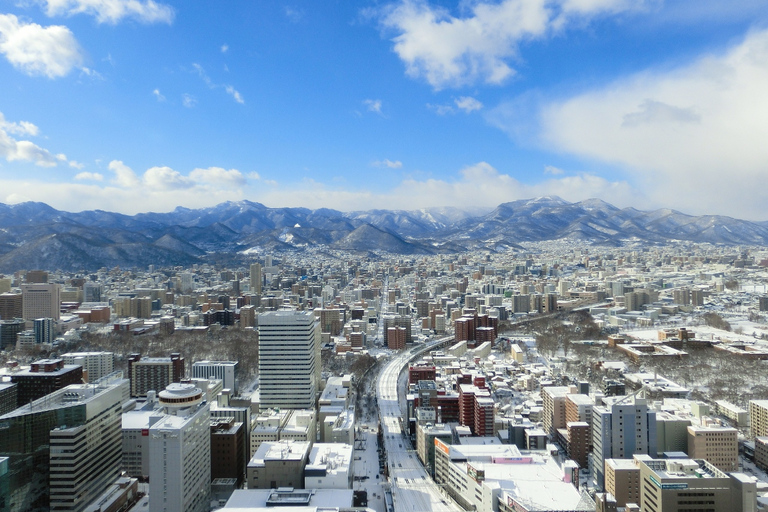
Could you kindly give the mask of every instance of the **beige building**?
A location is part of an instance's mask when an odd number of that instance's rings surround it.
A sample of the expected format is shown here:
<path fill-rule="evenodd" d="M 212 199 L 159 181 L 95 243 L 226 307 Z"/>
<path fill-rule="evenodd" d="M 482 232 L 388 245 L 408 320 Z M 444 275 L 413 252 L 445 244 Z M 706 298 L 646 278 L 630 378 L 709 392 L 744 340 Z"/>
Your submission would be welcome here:
<path fill-rule="evenodd" d="M 566 417 L 565 412 L 566 396 L 571 392 L 569 387 L 544 387 L 541 392 L 543 403 L 543 416 L 542 421 L 545 432 L 550 435 L 554 434 L 557 429 L 562 429 L 566 427 Z"/>
<path fill-rule="evenodd" d="M 620 507 L 624 507 L 629 503 L 639 504 L 640 500 L 640 469 L 634 460 L 622 459 L 607 459 L 605 462 L 605 490 L 615 498 L 616 506 Z"/>
<path fill-rule="evenodd" d="M 688 426 L 688 455 L 693 459 L 703 459 L 722 471 L 729 472 L 738 471 L 738 431 L 734 428 L 716 428 L 693 426 Z"/>
<path fill-rule="evenodd" d="M 751 437 L 765 436 L 768 436 L 768 400 L 751 400 L 749 403 L 749 418 L 751 429 Z"/>
<path fill-rule="evenodd" d="M 246 469 L 248 489 L 275 489 L 281 487 L 290 487 L 298 489 L 304 489 L 304 471 L 311 448 L 311 443 L 289 440 L 276 442 L 266 442 L 261 445 L 249 462 Z"/>
<path fill-rule="evenodd" d="M 768 437 L 756 437 L 755 440 L 755 464 L 759 467 L 763 469 L 768 469 Z"/>
<path fill-rule="evenodd" d="M 22 317 L 26 320 L 33 320 L 39 318 L 53 318 L 55 321 L 60 319 L 61 292 L 59 284 L 38 283 L 40 284 L 21 284 L 22 296 Z"/>
<path fill-rule="evenodd" d="M 704 460 L 684 459 L 654 459 L 648 455 L 636 455 L 635 460 L 640 470 L 640 507 L 643 512 L 674 512 L 688 510 L 706 510 L 714 512 L 755 512 L 757 506 L 756 499 L 757 495 L 756 482 L 750 477 L 741 473 L 726 474 Z"/>

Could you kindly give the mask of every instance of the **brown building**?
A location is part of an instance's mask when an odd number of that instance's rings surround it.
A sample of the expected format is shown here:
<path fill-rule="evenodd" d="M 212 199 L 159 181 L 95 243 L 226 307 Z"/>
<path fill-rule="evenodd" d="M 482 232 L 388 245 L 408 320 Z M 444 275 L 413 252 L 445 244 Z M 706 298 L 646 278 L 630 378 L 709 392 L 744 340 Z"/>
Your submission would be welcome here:
<path fill-rule="evenodd" d="M 245 435 L 243 423 L 235 421 L 235 417 L 219 417 L 210 419 L 211 435 L 211 479 L 222 478 L 233 478 L 237 480 L 238 489 L 245 478 L 245 461 L 242 455 L 245 449 Z"/>
<path fill-rule="evenodd" d="M 605 490 L 615 498 L 617 507 L 624 507 L 629 503 L 639 504 L 640 500 L 640 469 L 637 465 L 634 460 L 622 459 L 606 459 L 605 464 Z"/>
<path fill-rule="evenodd" d="M 754 459 L 757 466 L 764 470 L 768 469 L 768 437 L 755 437 L 755 454 Z"/>
<path fill-rule="evenodd" d="M 688 455 L 693 459 L 703 459 L 722 471 L 731 472 L 738 470 L 738 431 L 734 428 L 713 428 L 693 426 L 688 426 Z"/>
<path fill-rule="evenodd" d="M 131 385 L 131 397 L 137 397 L 146 396 L 148 390 L 162 391 L 171 383 L 179 383 L 185 375 L 185 359 L 178 353 L 172 353 L 170 357 L 164 358 L 142 358 L 140 354 L 131 354 L 128 359 L 128 374 Z"/>
<path fill-rule="evenodd" d="M 434 381 L 436 378 L 436 366 L 409 366 L 409 384 L 417 384 L 421 380 L 430 380 Z"/>
<path fill-rule="evenodd" d="M 407 333 L 405 328 L 398 326 L 388 328 L 387 337 L 388 348 L 394 350 L 401 350 L 405 348 L 406 344 L 406 337 Z"/>
<path fill-rule="evenodd" d="M 11 376 L 11 382 L 17 384 L 17 405 L 20 407 L 62 388 L 72 384 L 81 384 L 83 380 L 83 368 L 79 365 L 65 365 L 63 359 L 43 359 L 32 363 L 30 370 L 17 372 Z"/>
<path fill-rule="evenodd" d="M 570 393 L 570 388 L 566 387 L 544 387 L 541 392 L 543 404 L 543 416 L 542 420 L 544 429 L 547 434 L 554 435 L 557 429 L 565 428 L 566 424 L 565 411 L 566 396 Z"/>
<path fill-rule="evenodd" d="M 9 292 L 0 294 L 0 320 L 11 320 L 15 318 L 22 318 L 23 311 L 22 308 L 22 294 L 18 293 L 11 293 Z"/>
<path fill-rule="evenodd" d="M 588 468 L 588 456 L 590 451 L 591 441 L 591 429 L 589 424 L 585 422 L 567 422 L 567 434 L 568 436 L 567 451 L 568 458 L 576 462 L 580 468 Z"/>

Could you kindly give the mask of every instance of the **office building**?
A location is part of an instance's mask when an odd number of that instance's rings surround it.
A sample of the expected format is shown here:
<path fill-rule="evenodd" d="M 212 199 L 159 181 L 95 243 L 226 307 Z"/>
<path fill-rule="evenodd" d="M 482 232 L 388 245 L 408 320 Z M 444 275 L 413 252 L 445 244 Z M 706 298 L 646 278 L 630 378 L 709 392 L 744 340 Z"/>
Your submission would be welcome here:
<path fill-rule="evenodd" d="M 235 417 L 211 417 L 210 421 L 211 451 L 211 478 L 232 478 L 237 480 L 236 486 L 240 487 L 245 477 L 245 462 L 243 455 L 245 447 L 245 431 L 243 423 L 235 421 Z"/>
<path fill-rule="evenodd" d="M 93 382 L 113 372 L 114 370 L 114 354 L 111 352 L 70 352 L 61 355 L 61 357 L 66 365 L 78 365 L 82 366 L 85 380 L 88 382 Z"/>
<path fill-rule="evenodd" d="M 17 372 L 11 375 L 11 382 L 17 384 L 18 406 L 22 406 L 72 384 L 82 384 L 83 368 L 78 365 L 66 365 L 62 359 L 43 359 L 32 363 L 29 370 Z"/>
<path fill-rule="evenodd" d="M 606 459 L 605 464 L 605 491 L 614 496 L 617 506 L 624 507 L 629 503 L 639 504 L 640 500 L 640 469 L 634 459 Z"/>
<path fill-rule="evenodd" d="M 768 400 L 751 400 L 749 403 L 749 417 L 751 433 L 751 437 L 763 437 L 768 436 Z"/>
<path fill-rule="evenodd" d="M 262 269 L 261 264 L 257 263 L 253 263 L 250 267 L 250 292 L 259 295 L 262 293 Z"/>
<path fill-rule="evenodd" d="M 725 472 L 733 472 L 738 470 L 738 430 L 730 427 L 719 427 L 687 426 L 688 438 L 688 448 L 687 453 L 691 459 L 704 459 L 718 469 Z"/>
<path fill-rule="evenodd" d="M 207 512 L 209 508 L 211 473 L 211 445 L 209 403 L 203 400 L 203 392 L 192 384 L 170 383 L 168 387 L 158 393 L 159 404 L 163 413 L 148 429 L 149 447 L 149 512 Z"/>
<path fill-rule="evenodd" d="M 120 426 L 122 402 L 128 398 L 128 382 L 118 372 L 93 384 L 77 384 L 64 388 L 0 417 L 0 423 L 3 433 L 0 437 L 0 456 L 10 457 L 8 512 L 25 512 L 37 507 L 48 508 L 52 511 L 82 511 L 105 491 L 120 476 L 121 460 Z"/>
<path fill-rule="evenodd" d="M 576 486 L 578 472 L 575 464 L 568 460 L 560 466 L 547 452 L 522 452 L 514 445 L 488 444 L 448 445 L 436 438 L 435 463 L 435 480 L 463 509 L 481 512 L 529 512 L 549 510 L 580 512 L 595 511 L 595 502 L 584 492 L 580 492 Z"/>
<path fill-rule="evenodd" d="M 655 459 L 648 455 L 634 456 L 640 471 L 640 509 L 645 512 L 709 511 L 716 512 L 754 512 L 757 508 L 756 499 L 757 495 L 756 484 L 752 478 L 740 473 L 726 474 L 704 460 L 684 459 Z"/>
<path fill-rule="evenodd" d="M 102 302 L 102 285 L 92 282 L 88 282 L 83 284 L 83 302 L 87 303 L 91 303 Z"/>
<path fill-rule="evenodd" d="M 19 318 L 15 320 L 0 320 L 0 350 L 4 350 L 11 351 L 15 349 L 17 341 L 17 334 L 25 330 L 25 322 Z"/>
<path fill-rule="evenodd" d="M 312 312 L 286 311 L 266 312 L 259 316 L 259 343 L 260 409 L 280 408 L 297 409 L 314 409 L 320 378 L 320 332 L 319 325 Z"/>
<path fill-rule="evenodd" d="M 33 320 L 39 318 L 51 318 L 58 321 L 60 318 L 60 286 L 57 284 L 21 284 L 22 296 L 22 317 L 26 320 Z"/>
<path fill-rule="evenodd" d="M 178 353 L 173 353 L 168 357 L 142 358 L 141 354 L 131 354 L 128 359 L 128 374 L 131 384 L 131 397 L 145 397 L 148 391 L 152 390 L 156 391 L 163 390 L 172 383 L 179 383 L 185 375 L 184 358 Z"/>
<path fill-rule="evenodd" d="M 648 409 L 645 399 L 628 396 L 622 398 L 607 406 L 594 406 L 592 414 L 592 442 L 593 450 L 590 456 L 590 468 L 593 480 L 600 489 L 604 489 L 604 468 L 606 459 L 627 459 L 637 454 L 648 454 L 655 455 L 657 451 L 656 424 L 656 412 Z"/>
<path fill-rule="evenodd" d="M 230 389 L 231 395 L 236 396 L 238 392 L 237 385 L 237 371 L 239 363 L 236 361 L 211 361 L 205 360 L 192 363 L 192 378 L 213 378 L 222 380 L 224 389 Z"/>
<path fill-rule="evenodd" d="M 17 408 L 17 386 L 15 383 L 5 382 L 0 382 L 0 416 L 7 413 Z"/>
<path fill-rule="evenodd" d="M 35 343 L 40 344 L 50 344 L 54 341 L 56 333 L 55 332 L 55 321 L 51 318 L 39 318 L 34 320 L 33 325 L 33 329 L 35 336 Z"/>
<path fill-rule="evenodd" d="M 0 294 L 0 320 L 10 320 L 23 317 L 23 307 L 22 294 L 8 292 Z"/>
<path fill-rule="evenodd" d="M 353 458 L 353 448 L 350 444 L 332 443 L 319 443 L 312 446 L 304 471 L 304 489 L 351 489 L 353 484 L 351 466 Z"/>
<path fill-rule="evenodd" d="M 285 440 L 283 441 L 262 443 L 247 465 L 247 481 L 249 489 L 276 489 L 282 487 L 290 487 L 298 489 L 304 489 L 304 472 L 312 444 L 311 442 Z"/>
<path fill-rule="evenodd" d="M 542 388 L 541 395 L 543 403 L 543 416 L 542 420 L 544 430 L 550 435 L 554 435 L 557 429 L 561 429 L 566 427 L 566 416 L 565 411 L 566 401 L 566 397 L 571 391 L 569 387 L 559 387 L 552 386 Z"/>

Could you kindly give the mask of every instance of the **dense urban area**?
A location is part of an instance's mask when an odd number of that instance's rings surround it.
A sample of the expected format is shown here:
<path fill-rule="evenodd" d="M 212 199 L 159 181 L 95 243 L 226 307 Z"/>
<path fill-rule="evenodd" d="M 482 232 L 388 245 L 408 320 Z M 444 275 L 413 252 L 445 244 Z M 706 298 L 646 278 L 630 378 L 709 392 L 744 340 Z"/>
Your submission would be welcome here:
<path fill-rule="evenodd" d="M 768 249 L 689 243 L 603 247 L 563 241 L 524 243 L 520 249 L 451 255 L 399 256 L 375 251 L 365 255 L 318 248 L 294 252 L 251 252 L 248 264 L 231 268 L 204 263 L 190 267 L 106 268 L 87 273 L 29 269 L 0 277 L 0 512 L 53 511 L 243 512 L 290 506 L 290 511 L 369 510 L 373 512 L 706 511 L 768 511 Z"/>

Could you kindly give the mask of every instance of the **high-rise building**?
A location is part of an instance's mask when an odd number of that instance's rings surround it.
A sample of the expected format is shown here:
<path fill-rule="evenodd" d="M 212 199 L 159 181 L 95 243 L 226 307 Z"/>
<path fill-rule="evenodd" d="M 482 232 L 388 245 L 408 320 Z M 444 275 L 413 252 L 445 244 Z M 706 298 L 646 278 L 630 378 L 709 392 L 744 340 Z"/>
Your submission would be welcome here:
<path fill-rule="evenodd" d="M 35 336 L 35 342 L 39 344 L 44 343 L 51 344 L 55 338 L 55 321 L 51 318 L 39 318 L 34 320 L 33 324 Z"/>
<path fill-rule="evenodd" d="M 165 389 L 170 383 L 178 383 L 185 376 L 184 359 L 179 353 L 173 353 L 168 357 L 142 358 L 140 354 L 131 354 L 128 359 L 128 372 L 131 385 L 131 396 L 136 397 L 146 396 L 148 391 L 152 390 L 156 391 Z"/>
<path fill-rule="evenodd" d="M 43 359 L 32 363 L 29 370 L 16 372 L 11 377 L 11 382 L 17 383 L 18 406 L 22 406 L 72 384 L 82 384 L 83 368 L 77 365 L 66 365 L 62 359 Z"/>
<path fill-rule="evenodd" d="M 61 356 L 65 364 L 72 365 L 79 365 L 83 367 L 84 375 L 87 373 L 87 382 L 94 382 L 102 377 L 106 376 L 114 371 L 114 354 L 111 352 L 71 352 L 66 353 Z"/>
<path fill-rule="evenodd" d="M 12 293 L 8 292 L 0 294 L 0 320 L 11 320 L 17 318 L 22 318 L 23 312 L 22 294 L 18 293 Z"/>
<path fill-rule="evenodd" d="M 768 400 L 751 400 L 749 403 L 749 417 L 751 433 L 751 437 L 763 437 L 768 436 Z"/>
<path fill-rule="evenodd" d="M 232 395 L 237 395 L 237 371 L 239 363 L 236 361 L 211 361 L 205 360 L 192 363 L 192 378 L 205 378 L 203 379 L 213 378 L 222 380 L 224 389 L 229 389 Z"/>
<path fill-rule="evenodd" d="M 543 405 L 543 415 L 542 419 L 544 431 L 550 435 L 554 435 L 557 429 L 561 429 L 566 428 L 566 397 L 571 392 L 570 388 L 561 386 L 550 386 L 542 388 L 541 394 Z"/>
<path fill-rule="evenodd" d="M 102 301 L 102 285 L 92 282 L 88 282 L 83 285 L 83 302 L 89 303 Z"/>
<path fill-rule="evenodd" d="M 260 294 L 262 293 L 262 268 L 260 263 L 253 263 L 250 267 L 250 289 L 251 293 Z"/>
<path fill-rule="evenodd" d="M 120 428 L 122 403 L 128 398 L 128 383 L 119 372 L 94 384 L 72 385 L 57 391 L 36 402 L 22 407 L 0 417 L 0 456 L 10 456 L 10 493 L 5 511 L 22 512 L 40 508 L 55 511 L 82 511 L 99 496 L 120 476 L 121 458 Z"/>
<path fill-rule="evenodd" d="M 310 409 L 314 407 L 320 379 L 320 327 L 312 312 L 286 311 L 265 312 L 259 316 L 259 346 L 260 406 L 262 410 L 271 408 Z"/>
<path fill-rule="evenodd" d="M 25 330 L 25 322 L 19 318 L 15 320 L 0 320 L 0 350 L 12 350 L 15 348 L 17 340 L 17 334 Z"/>
<path fill-rule="evenodd" d="M 756 498 L 757 492 L 755 479 L 741 473 L 728 474 L 718 469 L 703 459 L 655 459 L 647 455 L 641 455 L 634 458 L 640 470 L 640 509 L 644 512 L 710 511 L 715 512 L 754 512 L 757 508 Z"/>
<path fill-rule="evenodd" d="M 245 462 L 243 456 L 245 445 L 245 435 L 243 423 L 235 421 L 235 417 L 219 417 L 210 419 L 211 451 L 211 478 L 233 478 L 237 480 L 237 488 L 243 482 L 245 475 Z"/>
<path fill-rule="evenodd" d="M 657 449 L 656 426 L 656 412 L 648 409 L 645 399 L 625 397 L 608 406 L 594 407 L 592 414 L 592 440 L 593 450 L 590 456 L 590 466 L 593 480 L 601 490 L 604 485 L 604 468 L 606 459 L 627 459 L 637 454 L 648 454 L 655 456 Z"/>
<path fill-rule="evenodd" d="M 60 286 L 57 284 L 48 284 L 39 283 L 35 284 L 21 284 L 22 296 L 22 317 L 26 320 L 33 320 L 39 318 L 52 318 L 55 320 L 60 320 Z"/>
<path fill-rule="evenodd" d="M 157 395 L 164 414 L 148 430 L 149 454 L 150 461 L 149 468 L 149 512 L 207 512 L 209 508 L 211 473 L 210 403 L 203 400 L 203 392 L 193 384 L 172 383 Z"/>
<path fill-rule="evenodd" d="M 730 427 L 718 427 L 688 426 L 688 455 L 693 459 L 703 459 L 722 471 L 733 472 L 738 470 L 738 429 Z"/>

